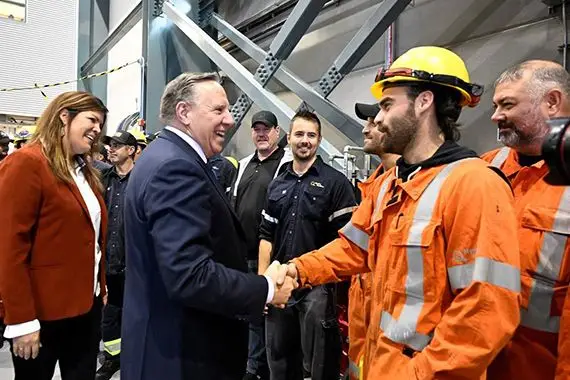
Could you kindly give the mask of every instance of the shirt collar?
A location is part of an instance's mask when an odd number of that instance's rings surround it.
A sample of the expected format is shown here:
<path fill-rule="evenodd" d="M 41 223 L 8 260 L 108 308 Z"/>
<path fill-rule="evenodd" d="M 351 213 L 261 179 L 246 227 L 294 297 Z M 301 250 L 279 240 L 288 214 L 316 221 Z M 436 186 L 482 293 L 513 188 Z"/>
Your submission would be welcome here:
<path fill-rule="evenodd" d="M 317 175 L 319 174 L 322 168 L 323 162 L 319 154 L 316 159 L 312 165 L 302 176 L 304 176 L 312 172 Z M 286 170 L 288 171 L 288 172 L 296 177 L 300 177 L 295 172 L 293 169 L 293 161 L 292 161 L 287 164 Z"/>
<path fill-rule="evenodd" d="M 168 130 L 177 135 L 181 138 L 189 145 L 195 150 L 205 163 L 207 163 L 207 159 L 205 154 L 201 146 L 189 135 L 176 128 L 170 126 L 166 126 L 164 129 Z"/>
<path fill-rule="evenodd" d="M 280 159 L 279 155 L 283 150 L 284 149 L 278 146 L 268 157 L 266 157 L 263 161 L 259 160 L 258 153 L 258 151 L 256 150 L 252 159 L 254 161 L 259 162 L 263 162 L 275 160 Z"/>

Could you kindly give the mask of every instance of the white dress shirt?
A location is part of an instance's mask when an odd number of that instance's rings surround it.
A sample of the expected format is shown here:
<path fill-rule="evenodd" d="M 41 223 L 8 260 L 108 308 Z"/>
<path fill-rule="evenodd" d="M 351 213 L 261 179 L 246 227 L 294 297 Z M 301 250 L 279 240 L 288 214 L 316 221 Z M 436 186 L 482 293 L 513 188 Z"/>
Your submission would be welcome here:
<path fill-rule="evenodd" d="M 97 197 L 89 185 L 80 167 L 71 172 L 72 177 L 75 182 L 89 211 L 90 217 L 95 233 L 95 250 L 94 255 L 95 259 L 94 272 L 94 295 L 97 296 L 100 294 L 100 286 L 98 281 L 99 269 L 99 264 L 101 260 L 101 250 L 99 245 L 99 241 L 101 220 L 101 209 Z M 13 325 L 7 325 L 4 333 L 4 337 L 9 339 L 29 334 L 40 330 L 40 323 L 36 318 L 35 320 Z"/>
<path fill-rule="evenodd" d="M 167 125 L 164 129 L 165 129 L 175 134 L 184 140 L 189 145 L 195 150 L 205 163 L 207 163 L 207 159 L 205 154 L 202 148 L 189 134 L 185 133 L 178 129 Z M 271 302 L 273 299 L 275 291 L 275 286 L 272 281 L 268 276 L 264 275 L 268 283 L 268 292 L 266 302 L 267 303 Z"/>

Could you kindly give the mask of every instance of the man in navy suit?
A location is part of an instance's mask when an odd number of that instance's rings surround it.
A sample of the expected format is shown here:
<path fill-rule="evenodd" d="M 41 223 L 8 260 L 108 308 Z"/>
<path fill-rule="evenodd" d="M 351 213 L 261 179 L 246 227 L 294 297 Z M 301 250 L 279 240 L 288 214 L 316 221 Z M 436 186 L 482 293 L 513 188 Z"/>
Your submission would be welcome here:
<path fill-rule="evenodd" d="M 132 172 L 126 192 L 125 209 L 126 273 L 122 337 L 122 364 L 121 379 L 126 380 L 239 380 L 245 373 L 247 357 L 248 322 L 261 317 L 266 304 L 285 305 L 296 283 L 288 278 L 277 283 L 276 278 L 283 278 L 287 268 L 274 262 L 263 276 L 247 273 L 245 235 L 222 189 L 207 166 L 207 159 L 222 151 L 225 133 L 234 125 L 226 95 L 215 74 L 201 74 L 183 73 L 168 84 L 161 99 L 160 114 L 162 122 L 167 125 L 138 161 Z"/>

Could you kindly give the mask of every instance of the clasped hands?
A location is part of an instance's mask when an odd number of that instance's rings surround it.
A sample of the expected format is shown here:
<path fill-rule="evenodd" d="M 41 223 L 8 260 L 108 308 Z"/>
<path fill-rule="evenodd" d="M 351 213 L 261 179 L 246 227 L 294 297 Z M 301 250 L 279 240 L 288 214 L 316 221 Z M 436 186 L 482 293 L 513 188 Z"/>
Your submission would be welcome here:
<path fill-rule="evenodd" d="M 298 273 L 295 264 L 291 263 L 285 264 L 281 264 L 277 261 L 273 261 L 264 274 L 266 276 L 270 278 L 275 286 L 275 290 L 273 298 L 269 303 L 275 307 L 284 308 L 291 296 L 292 291 L 298 288 Z"/>

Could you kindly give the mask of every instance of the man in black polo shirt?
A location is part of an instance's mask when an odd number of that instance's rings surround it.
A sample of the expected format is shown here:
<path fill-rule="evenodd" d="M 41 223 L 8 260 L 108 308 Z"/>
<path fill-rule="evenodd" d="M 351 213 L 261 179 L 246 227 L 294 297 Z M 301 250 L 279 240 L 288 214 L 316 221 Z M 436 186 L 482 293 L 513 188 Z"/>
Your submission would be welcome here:
<path fill-rule="evenodd" d="M 260 111 L 253 116 L 251 130 L 253 143 L 257 149 L 254 153 L 240 160 L 238 174 L 232 190 L 232 202 L 244 229 L 248 247 L 248 265 L 250 272 L 264 274 L 258 270 L 259 227 L 261 220 L 261 214 L 264 204 L 268 186 L 284 164 L 292 159 L 286 151 L 278 146 L 280 130 L 276 116 L 268 111 Z M 249 348 L 247 372 L 243 380 L 265 379 L 268 375 L 264 336 L 265 332 L 263 319 L 259 323 L 250 323 Z"/>
<path fill-rule="evenodd" d="M 272 260 L 286 262 L 306 252 L 320 248 L 336 238 L 338 230 L 348 223 L 356 203 L 353 189 L 348 179 L 324 162 L 316 153 L 322 137 L 320 120 L 312 112 L 299 111 L 292 120 L 288 140 L 294 159 L 269 186 L 260 229 L 259 270 L 267 268 Z M 312 380 L 337 380 L 339 376 L 340 339 L 336 317 L 336 307 L 334 288 L 328 285 L 307 289 L 301 289 L 296 292 L 285 309 L 271 308 L 266 319 L 266 342 L 268 361 L 272 380 L 302 380 L 304 360 L 308 365 Z"/>
<path fill-rule="evenodd" d="M 124 196 L 130 173 L 133 168 L 137 146 L 137 141 L 134 135 L 125 131 L 118 131 L 111 137 L 106 137 L 103 142 L 109 145 L 109 160 L 113 166 L 100 172 L 105 192 L 104 197 L 108 212 L 108 226 L 106 252 L 106 279 L 108 294 L 107 303 L 103 311 L 102 334 L 105 351 L 105 360 L 101 368 L 97 371 L 96 380 L 109 380 L 120 367 L 122 304 L 123 305 L 125 258 L 123 214 Z"/>

